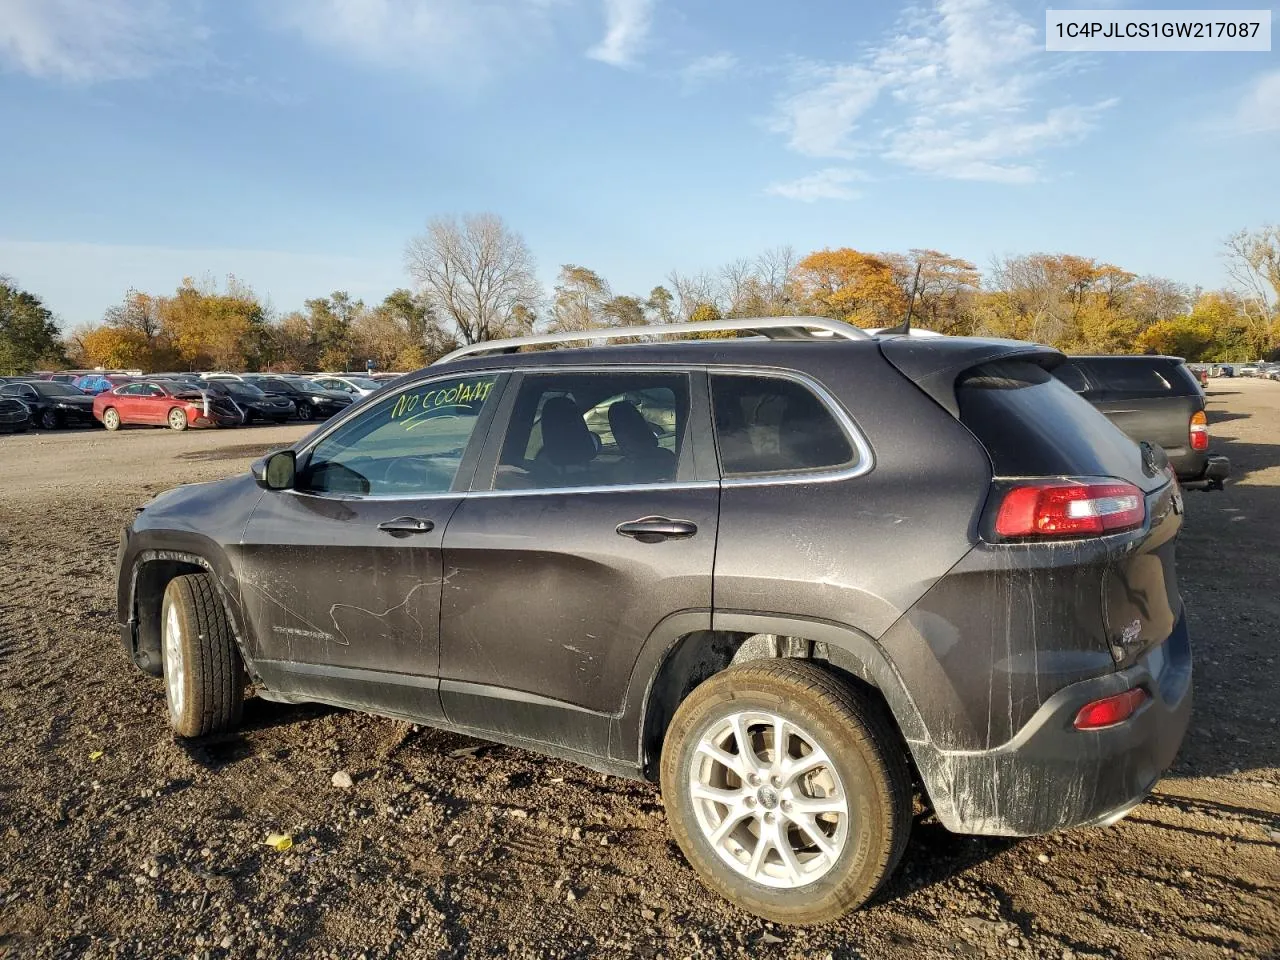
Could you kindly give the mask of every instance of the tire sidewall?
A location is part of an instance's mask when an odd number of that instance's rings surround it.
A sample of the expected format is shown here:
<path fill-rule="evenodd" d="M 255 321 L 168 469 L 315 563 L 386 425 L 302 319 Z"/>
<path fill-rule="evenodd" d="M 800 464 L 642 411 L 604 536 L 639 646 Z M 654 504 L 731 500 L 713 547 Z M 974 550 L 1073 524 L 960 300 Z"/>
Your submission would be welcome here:
<path fill-rule="evenodd" d="M 858 892 L 874 882 L 879 846 L 890 842 L 881 826 L 889 816 L 890 795 L 876 787 L 880 780 L 844 726 L 813 707 L 775 692 L 758 689 L 744 689 L 718 702 L 698 705 L 684 717 L 679 710 L 667 733 L 668 745 L 673 735 L 679 739 L 669 764 L 665 748 L 662 769 L 662 793 L 678 843 L 702 879 L 717 892 L 751 912 L 782 923 L 807 923 L 815 916 L 839 915 L 863 903 L 869 894 Z M 849 832 L 842 852 L 832 867 L 822 878 L 789 891 L 756 883 L 731 868 L 714 849 L 700 828 L 687 785 L 697 744 L 713 725 L 732 713 L 757 710 L 780 715 L 797 724 L 821 746 L 833 762 L 849 804 Z"/>

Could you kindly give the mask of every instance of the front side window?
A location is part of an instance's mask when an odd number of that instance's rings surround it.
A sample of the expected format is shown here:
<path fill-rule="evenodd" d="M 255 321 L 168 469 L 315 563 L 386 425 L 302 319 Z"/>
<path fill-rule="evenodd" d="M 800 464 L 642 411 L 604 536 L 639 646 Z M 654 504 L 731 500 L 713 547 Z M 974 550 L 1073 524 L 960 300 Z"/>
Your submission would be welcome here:
<path fill-rule="evenodd" d="M 621 372 L 617 373 L 563 373 L 528 375 L 521 385 L 501 451 L 493 488 L 500 490 L 531 490 L 576 487 L 669 483 L 675 481 L 689 414 L 689 375 L 674 373 Z"/>
<path fill-rule="evenodd" d="M 448 492 L 452 487 L 481 411 L 496 398 L 496 375 L 453 378 L 422 383 L 386 399 L 342 425 L 315 446 L 299 481 L 298 489 L 314 493 L 379 496 L 399 495 L 407 496 Z"/>
<path fill-rule="evenodd" d="M 856 456 L 853 446 L 831 410 L 809 388 L 793 380 L 763 375 L 716 374 L 711 377 L 715 433 L 723 477 L 765 476 L 839 468 L 853 464 Z"/>

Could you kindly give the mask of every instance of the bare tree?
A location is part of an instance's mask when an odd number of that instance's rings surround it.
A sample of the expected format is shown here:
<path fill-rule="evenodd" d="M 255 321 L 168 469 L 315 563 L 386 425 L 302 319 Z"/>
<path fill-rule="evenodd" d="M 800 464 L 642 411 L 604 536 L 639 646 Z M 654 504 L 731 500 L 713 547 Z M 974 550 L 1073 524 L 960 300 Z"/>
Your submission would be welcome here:
<path fill-rule="evenodd" d="M 689 322 L 700 306 L 706 305 L 720 308 L 722 297 L 720 286 L 712 275 L 705 272 L 694 274 L 682 274 L 673 269 L 668 276 L 668 283 L 675 296 L 676 306 L 676 319 L 681 322 Z"/>
<path fill-rule="evenodd" d="M 799 259 L 791 245 L 781 245 L 766 250 L 758 256 L 755 262 L 755 272 L 770 315 L 786 315 L 796 311 L 798 305 L 794 296 L 792 278 Z"/>
<path fill-rule="evenodd" d="M 1242 230 L 1234 234 L 1224 242 L 1228 274 L 1243 296 L 1251 328 L 1259 343 L 1265 339 L 1266 329 L 1275 318 L 1277 300 L 1280 296 L 1280 226 L 1268 225 L 1254 231 Z"/>
<path fill-rule="evenodd" d="M 406 267 L 434 312 L 454 325 L 460 340 L 468 344 L 513 334 L 522 324 L 522 318 L 534 312 L 543 292 L 536 278 L 533 256 L 523 238 L 494 214 L 485 213 L 477 215 L 438 217 L 429 221 L 426 232 L 409 240 L 405 254 Z"/>

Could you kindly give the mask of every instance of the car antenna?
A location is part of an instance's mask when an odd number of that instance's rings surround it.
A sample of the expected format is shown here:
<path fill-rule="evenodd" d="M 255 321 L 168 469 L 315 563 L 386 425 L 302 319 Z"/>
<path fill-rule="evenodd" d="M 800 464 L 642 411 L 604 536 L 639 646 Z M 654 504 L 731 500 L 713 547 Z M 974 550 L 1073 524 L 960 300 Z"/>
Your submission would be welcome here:
<path fill-rule="evenodd" d="M 922 264 L 917 261 L 907 312 L 901 324 L 880 331 L 880 335 L 909 335 L 913 306 L 917 294 Z"/>

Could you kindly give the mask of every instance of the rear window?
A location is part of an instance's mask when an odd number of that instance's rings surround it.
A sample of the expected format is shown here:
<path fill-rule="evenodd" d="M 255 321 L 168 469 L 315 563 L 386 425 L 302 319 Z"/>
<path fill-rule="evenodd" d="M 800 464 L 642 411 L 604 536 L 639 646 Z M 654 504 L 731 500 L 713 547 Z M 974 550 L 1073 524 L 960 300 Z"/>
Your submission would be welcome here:
<path fill-rule="evenodd" d="M 1164 358 L 1126 357 L 1088 358 L 1073 359 L 1070 363 L 1079 366 L 1080 370 L 1090 382 L 1084 395 L 1094 400 L 1193 395 L 1199 391 L 1194 378 L 1181 362 Z"/>
<path fill-rule="evenodd" d="M 1031 362 L 1011 360 L 985 364 L 960 375 L 956 390 L 961 420 L 987 449 L 997 477 L 1096 476 L 1122 478 L 1152 490 L 1164 481 L 1144 476 L 1139 447 L 1069 386 Z"/>

